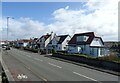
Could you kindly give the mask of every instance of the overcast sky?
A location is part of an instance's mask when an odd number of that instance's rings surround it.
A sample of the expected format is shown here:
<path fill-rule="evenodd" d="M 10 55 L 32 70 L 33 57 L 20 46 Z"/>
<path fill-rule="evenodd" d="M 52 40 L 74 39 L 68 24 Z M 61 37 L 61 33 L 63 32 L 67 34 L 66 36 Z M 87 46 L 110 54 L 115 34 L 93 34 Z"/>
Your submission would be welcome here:
<path fill-rule="evenodd" d="M 5 40 L 6 38 L 6 29 L 7 27 L 6 22 L 6 17 L 9 16 L 14 17 L 14 19 L 9 19 L 9 30 L 8 28 L 9 34 L 9 40 L 24 39 L 26 38 L 39 37 L 44 34 L 49 33 L 52 31 L 59 35 L 65 34 L 69 34 L 72 35 L 76 33 L 91 32 L 95 32 L 96 36 L 98 36 L 102 37 L 104 41 L 117 41 L 118 39 L 118 0 L 100 0 L 98 3 L 98 0 L 89 0 L 86 2 L 41 2 L 2 2 L 2 18 L 0 21 L 0 25 L 2 25 L 2 27 L 0 29 L 0 36 L 2 32 L 2 39 Z"/>

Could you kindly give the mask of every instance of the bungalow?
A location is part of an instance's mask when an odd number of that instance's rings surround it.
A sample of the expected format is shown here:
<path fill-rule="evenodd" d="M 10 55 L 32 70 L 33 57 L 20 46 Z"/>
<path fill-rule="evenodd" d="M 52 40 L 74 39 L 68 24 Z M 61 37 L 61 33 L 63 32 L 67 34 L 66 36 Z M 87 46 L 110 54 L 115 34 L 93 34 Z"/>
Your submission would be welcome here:
<path fill-rule="evenodd" d="M 94 57 L 98 57 L 106 55 L 105 54 L 104 43 L 101 37 L 96 37 L 94 34 L 94 32 L 86 32 L 88 33 L 83 33 L 75 34 L 68 43 L 68 53 L 79 53 L 89 55 Z"/>
<path fill-rule="evenodd" d="M 57 51 L 66 51 L 67 49 L 68 43 L 71 37 L 68 35 L 62 35 L 56 36 L 56 35 L 55 33 L 54 37 L 50 42 L 48 46 L 48 47 L 51 51 L 53 49 Z"/>

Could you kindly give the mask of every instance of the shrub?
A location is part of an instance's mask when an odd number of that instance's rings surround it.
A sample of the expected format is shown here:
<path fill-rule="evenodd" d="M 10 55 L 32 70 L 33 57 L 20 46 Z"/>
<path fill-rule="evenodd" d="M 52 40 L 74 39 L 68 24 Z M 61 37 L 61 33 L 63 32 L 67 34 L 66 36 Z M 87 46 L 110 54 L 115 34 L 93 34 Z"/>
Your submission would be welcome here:
<path fill-rule="evenodd" d="M 100 57 L 97 59 L 103 60 L 115 62 L 120 63 L 120 58 L 118 56 L 117 57 L 115 53 L 110 53 L 110 55 L 108 56 Z"/>
<path fill-rule="evenodd" d="M 56 53 L 56 52 L 53 48 L 52 50 L 52 54 Z"/>

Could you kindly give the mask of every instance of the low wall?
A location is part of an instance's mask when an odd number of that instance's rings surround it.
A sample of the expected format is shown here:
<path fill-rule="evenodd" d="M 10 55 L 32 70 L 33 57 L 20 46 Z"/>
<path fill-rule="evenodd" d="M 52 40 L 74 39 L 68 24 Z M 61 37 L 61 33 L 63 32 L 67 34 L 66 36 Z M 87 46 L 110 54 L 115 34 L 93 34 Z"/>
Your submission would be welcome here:
<path fill-rule="evenodd" d="M 82 63 L 93 66 L 97 67 L 111 70 L 115 71 L 120 72 L 120 63 L 117 63 L 109 61 L 100 60 L 94 59 L 90 59 L 80 56 L 71 55 L 57 54 L 57 53 L 52 55 L 55 57 L 61 58 L 73 61 Z"/>

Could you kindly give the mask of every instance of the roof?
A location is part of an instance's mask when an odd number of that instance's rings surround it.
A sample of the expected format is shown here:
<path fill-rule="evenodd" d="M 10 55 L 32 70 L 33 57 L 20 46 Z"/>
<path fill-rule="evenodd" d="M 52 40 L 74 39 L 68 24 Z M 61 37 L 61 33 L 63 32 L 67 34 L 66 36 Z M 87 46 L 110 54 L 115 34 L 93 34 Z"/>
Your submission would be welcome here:
<path fill-rule="evenodd" d="M 22 40 L 16 40 L 19 42 L 31 42 L 33 40 L 24 39 L 20 39 Z"/>
<path fill-rule="evenodd" d="M 88 33 L 83 33 L 75 34 L 68 43 L 69 44 L 76 44 L 81 45 L 86 44 L 90 44 L 95 36 L 94 33 L 95 32 L 86 32 Z M 86 40 L 88 41 L 83 41 L 77 42 L 76 39 L 77 41 L 77 36 L 87 36 L 90 37 Z"/>
<path fill-rule="evenodd" d="M 67 37 L 68 36 L 70 35 L 60 35 L 56 37 L 58 38 L 57 39 L 58 43 L 56 44 L 62 44 L 62 43 Z M 51 44 L 52 44 L 52 40 L 48 43 Z"/>
<path fill-rule="evenodd" d="M 49 34 L 45 35 L 44 35 L 41 37 L 39 38 L 42 39 L 44 37 L 46 41 L 51 35 L 47 35 Z"/>
<path fill-rule="evenodd" d="M 61 37 L 60 38 L 57 44 L 62 44 L 62 43 L 67 37 L 68 36 L 70 35 L 61 35 L 57 37 Z"/>

